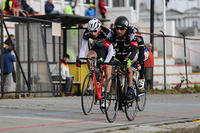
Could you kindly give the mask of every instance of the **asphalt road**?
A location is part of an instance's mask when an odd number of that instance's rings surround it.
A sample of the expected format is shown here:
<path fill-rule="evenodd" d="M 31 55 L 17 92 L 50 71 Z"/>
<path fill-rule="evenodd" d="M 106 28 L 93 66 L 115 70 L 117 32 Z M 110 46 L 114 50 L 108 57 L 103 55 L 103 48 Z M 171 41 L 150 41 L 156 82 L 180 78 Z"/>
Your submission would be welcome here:
<path fill-rule="evenodd" d="M 75 96 L 73 97 L 53 97 L 47 98 L 7 99 L 0 99 L 0 132 L 15 133 L 73 133 L 92 132 L 97 133 L 103 131 L 111 131 L 115 129 L 120 129 L 128 127 L 126 132 L 132 132 L 133 128 L 139 132 L 141 130 L 152 131 L 154 130 L 153 126 L 157 124 L 168 123 L 180 121 L 185 121 L 189 120 L 200 119 L 200 94 L 185 94 L 183 95 L 148 95 L 147 100 L 146 109 L 142 112 L 138 112 L 136 117 L 134 121 L 128 121 L 124 113 L 123 112 L 119 112 L 117 119 L 114 123 L 109 123 L 106 119 L 105 115 L 101 113 L 99 109 L 99 105 L 94 106 L 92 114 L 85 116 L 82 112 L 81 108 L 80 97 Z"/>

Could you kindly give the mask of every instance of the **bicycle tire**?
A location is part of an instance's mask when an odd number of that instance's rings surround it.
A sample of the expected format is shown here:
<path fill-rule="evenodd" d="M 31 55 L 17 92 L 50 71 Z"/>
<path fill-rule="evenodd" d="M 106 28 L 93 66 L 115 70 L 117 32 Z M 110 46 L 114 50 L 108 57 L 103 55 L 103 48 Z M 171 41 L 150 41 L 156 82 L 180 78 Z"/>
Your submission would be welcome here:
<path fill-rule="evenodd" d="M 108 80 L 106 84 L 106 90 L 107 90 L 107 89 L 109 85 L 110 82 L 110 89 L 109 93 L 106 91 L 105 96 L 105 112 L 107 120 L 111 123 L 114 122 L 117 116 L 118 110 L 119 96 L 117 88 L 117 80 L 116 76 L 111 76 Z M 106 106 L 107 105 L 109 106 Z"/>
<path fill-rule="evenodd" d="M 139 89 L 136 85 L 137 95 L 137 107 L 139 111 L 143 111 L 145 109 L 146 101 L 146 90 L 144 87 L 143 91 L 139 90 Z"/>
<path fill-rule="evenodd" d="M 84 80 L 82 89 L 81 102 L 82 110 L 85 115 L 91 114 L 90 113 L 92 110 L 94 105 L 95 99 L 95 92 L 96 92 L 94 83 L 93 79 L 94 81 L 93 75 L 94 74 L 91 73 L 87 74 Z"/>
<path fill-rule="evenodd" d="M 135 119 L 137 111 L 137 98 L 136 94 L 138 93 L 135 93 L 135 95 L 132 100 L 125 100 L 124 103 L 125 112 L 126 116 L 129 121 L 133 121 Z M 135 92 L 136 87 L 137 87 L 135 79 L 133 77 L 132 85 L 133 83 L 132 87 L 134 90 Z M 127 92 L 128 86 L 128 85 L 125 85 L 125 89 Z M 127 81 L 126 83 L 128 83 Z"/>
<path fill-rule="evenodd" d="M 103 102 L 106 103 L 102 100 L 106 97 L 102 98 L 99 100 L 100 109 L 103 115 L 104 113 L 105 115 L 105 108 L 102 108 L 101 106 Z"/>

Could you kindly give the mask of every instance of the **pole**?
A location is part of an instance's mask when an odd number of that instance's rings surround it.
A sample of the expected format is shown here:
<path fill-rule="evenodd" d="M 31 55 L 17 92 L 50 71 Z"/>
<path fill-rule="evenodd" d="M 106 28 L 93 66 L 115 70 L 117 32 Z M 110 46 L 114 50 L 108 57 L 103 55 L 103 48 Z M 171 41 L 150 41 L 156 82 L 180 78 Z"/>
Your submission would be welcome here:
<path fill-rule="evenodd" d="M 166 50 L 165 39 L 165 35 L 163 31 L 159 31 L 163 34 L 163 49 L 164 63 L 164 90 L 166 90 Z"/>
<path fill-rule="evenodd" d="M 183 33 L 184 45 L 184 55 L 185 69 L 186 75 L 186 79 L 187 89 L 188 87 L 188 79 L 187 66 L 187 59 L 186 50 L 186 46 L 185 35 Z"/>
<path fill-rule="evenodd" d="M 1 95 L 3 98 L 4 91 L 3 86 L 4 82 L 3 84 L 4 74 L 3 76 L 4 69 L 3 71 L 4 67 L 3 54 L 4 53 L 3 44 L 3 14 L 2 10 L 0 10 L 1 16 L 1 22 L 0 26 L 1 30 L 1 39 L 0 37 L 1 41 L 0 43 L 2 44 L 0 45 L 1 49 L 0 57 L 1 61 L 0 59 L 1 63 L 0 62 L 1 66 L 1 82 L 0 80 L 1 84 Z"/>
<path fill-rule="evenodd" d="M 150 33 L 155 33 L 154 32 L 154 0 L 151 0 L 151 8 L 150 21 Z M 152 45 L 152 53 L 154 53 L 154 36 L 151 34 L 150 37 L 150 42 Z"/>
<path fill-rule="evenodd" d="M 60 89 L 62 87 L 61 80 L 61 37 L 59 35 L 58 40 L 59 38 L 59 85 Z M 62 90 L 63 89 L 61 89 L 61 90 Z"/>
<path fill-rule="evenodd" d="M 155 33 L 154 32 L 154 0 L 151 0 L 151 8 L 150 21 L 150 33 Z M 150 36 L 150 42 L 152 45 L 152 54 L 154 54 L 154 35 L 152 34 Z M 152 79 L 150 80 L 152 80 L 151 83 L 153 83 L 153 72 L 154 74 L 153 69 L 151 75 L 152 75 Z"/>
<path fill-rule="evenodd" d="M 27 56 L 28 60 L 28 65 L 27 63 L 28 67 L 27 65 L 28 69 L 28 90 L 30 93 L 31 89 L 31 85 L 30 87 L 31 79 L 31 52 L 30 54 L 31 50 L 30 37 L 29 29 L 30 29 L 29 19 L 27 22 L 27 51 L 28 49 L 27 54 L 28 58 Z"/>
<path fill-rule="evenodd" d="M 165 35 L 166 33 L 166 0 L 163 0 L 163 31 Z"/>

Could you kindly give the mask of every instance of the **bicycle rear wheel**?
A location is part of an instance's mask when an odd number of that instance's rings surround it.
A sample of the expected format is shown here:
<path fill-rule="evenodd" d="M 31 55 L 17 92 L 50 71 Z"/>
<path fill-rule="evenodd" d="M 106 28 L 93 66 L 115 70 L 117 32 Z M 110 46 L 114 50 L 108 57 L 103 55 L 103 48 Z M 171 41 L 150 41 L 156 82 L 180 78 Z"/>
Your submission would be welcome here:
<path fill-rule="evenodd" d="M 141 89 L 139 89 L 136 85 L 137 95 L 137 107 L 139 111 L 143 111 L 145 107 L 146 103 L 146 89 L 145 88 Z"/>
<path fill-rule="evenodd" d="M 135 94 L 131 100 L 124 100 L 125 113 L 128 120 L 130 121 L 134 120 L 135 116 L 136 118 L 137 108 L 137 104 L 136 91 L 135 90 L 137 86 L 136 83 L 137 82 L 133 79 L 132 83 L 133 85 L 132 86 L 133 90 L 135 93 Z M 128 85 L 125 89 L 126 91 L 128 89 Z"/>
<path fill-rule="evenodd" d="M 117 115 L 118 109 L 118 105 L 119 101 L 118 103 L 119 99 L 118 101 L 119 97 L 118 99 L 119 95 L 117 89 L 117 78 L 116 80 L 115 76 L 111 76 L 108 80 L 106 86 L 106 90 L 107 90 L 110 84 L 110 88 L 109 92 L 106 91 L 105 96 L 105 112 L 107 120 L 111 123 L 115 121 Z"/>
<path fill-rule="evenodd" d="M 92 110 L 94 104 L 95 98 L 95 87 L 94 82 L 93 75 L 94 74 L 91 73 L 87 74 L 87 75 L 84 80 L 82 89 L 81 102 L 83 113 L 86 115 L 90 114 L 90 113 Z"/>

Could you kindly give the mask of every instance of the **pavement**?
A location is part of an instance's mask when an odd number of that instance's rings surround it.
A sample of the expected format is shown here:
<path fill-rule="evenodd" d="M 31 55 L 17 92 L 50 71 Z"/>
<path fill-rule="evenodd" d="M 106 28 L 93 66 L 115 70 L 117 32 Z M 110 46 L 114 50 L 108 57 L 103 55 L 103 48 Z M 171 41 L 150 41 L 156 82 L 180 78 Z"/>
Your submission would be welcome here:
<path fill-rule="evenodd" d="M 165 95 L 147 95 L 147 102 L 145 110 L 142 112 L 138 112 L 136 117 L 134 121 L 128 121 L 124 113 L 120 111 L 117 118 L 114 123 L 109 123 L 106 119 L 105 115 L 101 113 L 99 109 L 99 105 L 94 106 L 93 112 L 90 115 L 86 116 L 82 113 L 81 106 L 80 97 L 76 96 L 70 97 L 55 97 L 33 98 L 9 99 L 0 99 L 0 132 L 19 133 L 36 133 L 34 132 L 43 133 L 108 133 L 150 133 L 165 132 L 169 132 L 174 129 L 181 128 L 196 128 L 200 126 L 200 121 L 194 121 L 196 120 L 200 120 L 200 93 L 196 94 L 187 94 Z"/>

